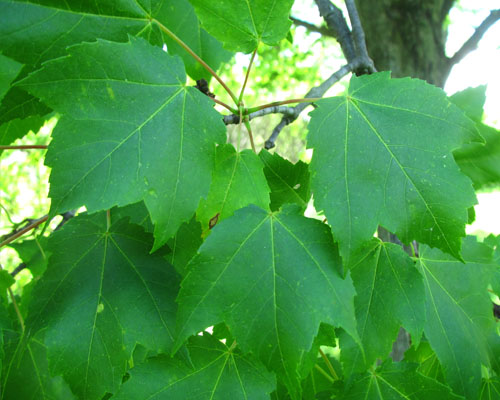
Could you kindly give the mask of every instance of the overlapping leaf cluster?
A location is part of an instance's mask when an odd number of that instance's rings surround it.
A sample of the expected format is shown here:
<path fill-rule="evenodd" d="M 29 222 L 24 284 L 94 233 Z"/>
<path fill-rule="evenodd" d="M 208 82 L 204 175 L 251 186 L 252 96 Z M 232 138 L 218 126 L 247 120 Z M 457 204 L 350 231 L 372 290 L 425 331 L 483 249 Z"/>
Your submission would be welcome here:
<path fill-rule="evenodd" d="M 6 288 L 12 284 L 9 274 L 2 275 L 0 314 L 2 377 L 2 398 L 81 399 L 251 399 L 287 398 L 472 399 L 498 392 L 499 344 L 489 291 L 500 295 L 499 239 L 491 236 L 484 244 L 465 236 L 465 226 L 476 200 L 473 187 L 499 183 L 498 132 L 481 124 L 483 90 L 468 90 L 449 101 L 441 90 L 414 79 L 391 79 L 389 72 L 352 78 L 346 94 L 319 101 L 311 116 L 307 146 L 314 150 L 311 164 L 291 163 L 276 153 L 241 151 L 226 143 L 225 126 L 211 99 L 185 82 L 210 76 L 165 30 L 173 32 L 215 70 L 234 51 L 249 52 L 282 39 L 288 34 L 291 0 L 137 1 L 60 2 L 0 0 L 0 142 L 7 145 L 30 129 L 36 130 L 51 112 L 59 117 L 45 161 L 50 168 L 51 216 L 83 206 L 87 209 L 46 240 L 27 241 L 15 246 L 33 273 L 34 282 L 25 287 L 17 310 L 7 301 Z M 401 326 L 411 335 L 412 346 L 404 360 L 395 364 L 388 358 Z M 387 228 L 407 244 L 419 241 L 412 258 L 399 247 L 373 238 L 378 225 Z M 327 217 L 322 221 L 303 216 L 313 193 L 315 209 Z"/>

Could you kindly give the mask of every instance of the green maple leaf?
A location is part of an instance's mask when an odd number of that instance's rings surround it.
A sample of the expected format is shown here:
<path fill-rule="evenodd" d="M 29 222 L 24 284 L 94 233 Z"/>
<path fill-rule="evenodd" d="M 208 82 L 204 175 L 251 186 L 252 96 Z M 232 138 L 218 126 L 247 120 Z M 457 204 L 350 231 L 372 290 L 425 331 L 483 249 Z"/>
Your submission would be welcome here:
<path fill-rule="evenodd" d="M 76 394 L 87 399 L 99 399 L 107 392 L 114 393 L 120 384 L 134 347 L 139 343 L 154 352 L 171 350 L 173 342 L 171 330 L 176 309 L 174 301 L 178 285 L 178 278 L 173 269 L 160 254 L 149 255 L 152 238 L 136 225 L 130 225 L 123 219 L 107 227 L 106 213 L 76 216 L 60 230 L 51 235 L 48 248 L 52 253 L 47 270 L 34 289 L 26 323 L 27 331 L 31 334 L 45 328 L 45 338 L 52 375 L 63 375 Z"/>
<path fill-rule="evenodd" d="M 264 209 L 269 209 L 269 189 L 263 171 L 263 164 L 255 153 L 248 149 L 238 153 L 231 144 L 217 147 L 216 156 L 216 162 L 210 190 L 206 199 L 201 200 L 197 213 L 197 218 L 200 222 L 204 232 L 208 231 L 210 220 L 218 222 L 232 215 L 235 211 L 252 203 Z"/>
<path fill-rule="evenodd" d="M 45 163 L 52 168 L 50 180 L 51 215 L 84 205 L 92 212 L 144 200 L 155 226 L 155 248 L 159 247 L 174 235 L 181 223 L 190 219 L 197 207 L 201 197 L 207 194 L 210 183 L 216 142 L 225 142 L 225 126 L 210 100 L 196 89 L 185 85 L 186 78 L 182 62 L 140 39 L 131 38 L 129 43 L 115 43 L 103 41 L 70 47 L 69 56 L 47 62 L 43 68 L 22 81 L 22 86 L 45 101 L 50 106 L 64 114 L 53 132 L 53 138 Z"/>
<path fill-rule="evenodd" d="M 189 272 L 182 282 L 182 287 L 177 300 L 179 304 L 177 347 L 181 344 L 187 337 L 221 321 L 225 321 L 238 344 L 245 352 L 250 351 L 257 355 L 286 385 L 294 399 L 300 398 L 300 384 L 298 368 L 305 353 L 310 350 L 321 322 L 342 327 L 356 337 L 353 302 L 354 290 L 350 277 L 342 279 L 338 270 L 341 264 L 327 227 L 319 221 L 308 219 L 296 213 L 300 210 L 295 206 L 289 206 L 279 213 L 271 213 L 251 205 L 238 211 L 231 217 L 216 226 L 188 267 Z"/>
<path fill-rule="evenodd" d="M 149 359 L 144 363 L 130 370 L 131 378 L 124 385 L 118 394 L 112 398 L 127 400 L 132 399 L 188 399 L 207 400 L 270 399 L 270 393 L 275 389 L 275 378 L 262 364 L 248 356 L 244 356 L 230 349 L 218 340 L 205 333 L 204 335 L 191 338 L 188 345 L 192 367 L 181 360 L 167 356 L 163 356 Z"/>
<path fill-rule="evenodd" d="M 451 392 L 450 388 L 415 371 L 418 365 L 404 362 L 396 363 L 389 361 L 383 364 L 374 371 L 368 372 L 357 379 L 343 394 L 336 398 L 344 400 L 357 400 L 361 399 L 382 400 L 458 400 L 462 398 Z"/>
<path fill-rule="evenodd" d="M 193 6 L 205 29 L 215 37 L 224 43 L 224 47 L 230 50 L 248 53 L 256 49 L 260 42 L 270 45 L 276 45 L 279 41 L 287 36 L 292 22 L 288 17 L 294 0 L 214 0 L 210 1 L 202 0 L 189 0 Z"/>
<path fill-rule="evenodd" d="M 142 37 L 161 47 L 166 42 L 169 47 L 169 51 L 182 57 L 188 72 L 195 80 L 203 77 L 208 78 L 207 72 L 202 72 L 189 54 L 178 46 L 174 46 L 171 41 L 151 19 L 155 19 L 172 30 L 176 34 L 214 69 L 217 69 L 222 61 L 228 59 L 229 53 L 223 50 L 221 44 L 199 27 L 199 22 L 192 8 L 186 0 L 167 1 L 157 0 L 142 2 L 131 0 L 118 1 L 98 0 L 90 2 L 54 2 L 49 0 L 31 1 L 15 1 L 1 0 L 0 5 L 0 14 L 3 18 L 0 27 L 0 49 L 5 54 L 24 64 L 36 67 L 46 60 L 64 55 L 67 47 L 77 43 L 94 41 L 98 38 L 124 42 L 128 40 L 128 35 Z"/>
<path fill-rule="evenodd" d="M 468 219 L 467 209 L 476 203 L 475 194 L 470 181 L 460 172 L 453 159 L 451 152 L 466 142 L 482 140 L 473 123 L 455 106 L 450 104 L 442 90 L 415 79 L 390 79 L 390 74 L 385 72 L 361 77 L 352 76 L 347 94 L 319 101 L 317 109 L 311 113 L 307 146 L 315 149 L 311 163 L 311 185 L 317 209 L 324 210 L 345 260 L 372 237 L 379 224 L 396 234 L 405 243 L 416 240 L 460 257 L 460 238 L 465 236 L 465 225 Z"/>
<path fill-rule="evenodd" d="M 425 335 L 440 360 L 447 381 L 456 393 L 464 395 L 468 398 L 476 398 L 481 382 L 481 364 L 490 365 L 488 337 L 496 332 L 491 303 L 487 288 L 494 270 L 492 262 L 492 250 L 488 246 L 476 242 L 474 238 L 468 238 L 464 241 L 463 256 L 467 263 L 462 263 L 436 249 L 431 249 L 426 246 L 421 246 L 418 266 L 423 276 L 426 295 L 426 309 L 427 319 L 424 329 Z"/>
<path fill-rule="evenodd" d="M 411 335 L 412 343 L 418 346 L 425 322 L 425 295 L 422 277 L 407 254 L 399 246 L 389 243 L 384 243 L 377 239 L 373 239 L 370 243 L 362 249 L 353 261 L 351 269 L 351 275 L 357 294 L 355 301 L 356 314 L 359 335 L 364 349 L 363 353 L 349 336 L 345 334 L 341 336 L 342 359 L 346 373 L 350 374 L 354 371 L 362 372 L 374 364 L 377 358 L 385 359 L 389 354 L 400 327 L 403 326 Z"/>
<path fill-rule="evenodd" d="M 20 333 L 15 332 L 10 332 L 9 338 L 6 348 L 6 367 L 2 379 L 2 399 L 31 399 L 58 400 L 63 399 L 68 400 L 77 399 L 61 376 L 51 376 L 47 359 L 47 349 L 43 342 L 43 332 L 28 340 L 24 339 Z"/>
<path fill-rule="evenodd" d="M 310 187 L 310 178 L 307 164 L 301 161 L 293 164 L 276 153 L 272 154 L 264 149 L 258 154 L 265 166 L 264 172 L 271 191 L 270 195 L 271 201 L 270 207 L 272 211 L 276 211 L 284 204 L 293 203 L 298 204 L 301 208 L 305 210 L 309 201 L 311 196 Z"/>

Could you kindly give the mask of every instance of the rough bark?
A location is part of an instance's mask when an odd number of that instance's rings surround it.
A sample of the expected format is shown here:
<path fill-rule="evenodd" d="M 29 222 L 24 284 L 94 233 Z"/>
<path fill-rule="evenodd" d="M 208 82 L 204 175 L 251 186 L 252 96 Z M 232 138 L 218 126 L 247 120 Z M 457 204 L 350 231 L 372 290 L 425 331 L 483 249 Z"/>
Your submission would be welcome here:
<path fill-rule="evenodd" d="M 379 71 L 390 70 L 394 77 L 410 76 L 422 79 L 437 86 L 443 87 L 449 72 L 449 64 L 444 52 L 446 37 L 445 20 L 454 0 L 357 0 L 356 4 L 365 33 L 368 52 Z"/>

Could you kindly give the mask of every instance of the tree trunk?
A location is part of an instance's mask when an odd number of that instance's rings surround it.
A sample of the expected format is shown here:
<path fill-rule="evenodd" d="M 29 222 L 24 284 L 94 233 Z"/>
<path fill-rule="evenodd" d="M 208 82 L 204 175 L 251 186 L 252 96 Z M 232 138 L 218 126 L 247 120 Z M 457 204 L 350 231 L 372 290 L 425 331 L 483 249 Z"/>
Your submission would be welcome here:
<path fill-rule="evenodd" d="M 445 20 L 454 0 L 357 0 L 357 7 L 365 34 L 368 51 L 377 69 L 392 71 L 392 77 L 400 77 L 409 76 L 422 79 L 439 87 L 443 87 L 449 72 L 449 64 L 444 52 L 446 37 Z"/>

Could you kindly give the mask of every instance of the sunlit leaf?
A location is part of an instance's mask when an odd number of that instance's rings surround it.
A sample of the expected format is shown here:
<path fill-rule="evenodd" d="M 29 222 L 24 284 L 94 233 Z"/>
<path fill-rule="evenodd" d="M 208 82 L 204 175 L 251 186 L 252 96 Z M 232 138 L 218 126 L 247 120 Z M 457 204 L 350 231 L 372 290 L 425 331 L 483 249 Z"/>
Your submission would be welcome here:
<path fill-rule="evenodd" d="M 222 42 L 226 48 L 233 51 L 250 52 L 256 48 L 260 42 L 273 46 L 286 37 L 291 26 L 291 22 L 288 17 L 294 0 L 189 0 L 193 6 L 205 29 L 211 34 Z M 237 20 L 233 16 L 238 16 Z"/>
<path fill-rule="evenodd" d="M 404 244 L 416 239 L 460 258 L 461 237 L 465 236 L 465 225 L 468 220 L 467 209 L 477 202 L 471 183 L 459 170 L 452 157 L 452 151 L 464 143 L 481 140 L 473 122 L 457 107 L 451 104 L 442 90 L 417 79 L 391 79 L 388 72 L 358 77 L 352 76 L 346 95 L 319 101 L 317 109 L 312 112 L 309 126 L 308 147 L 315 149 L 310 166 L 312 176 L 311 182 L 316 208 L 324 211 L 345 260 L 364 243 L 372 237 L 379 224 L 397 235 Z"/>
<path fill-rule="evenodd" d="M 69 56 L 45 63 L 43 68 L 23 81 L 23 87 L 40 97 L 48 104 L 64 114 L 53 132 L 53 139 L 46 158 L 46 164 L 53 168 L 50 179 L 51 214 L 85 205 L 89 213 L 144 200 L 155 226 L 155 248 L 159 247 L 174 235 L 181 223 L 190 219 L 197 207 L 201 197 L 207 194 L 210 183 L 216 143 L 225 141 L 225 127 L 218 113 L 214 110 L 210 100 L 196 89 L 185 85 L 186 78 L 181 61 L 139 39 L 131 38 L 131 42 L 122 44 L 103 41 L 71 47 Z"/>

